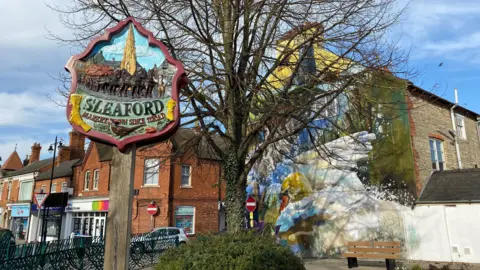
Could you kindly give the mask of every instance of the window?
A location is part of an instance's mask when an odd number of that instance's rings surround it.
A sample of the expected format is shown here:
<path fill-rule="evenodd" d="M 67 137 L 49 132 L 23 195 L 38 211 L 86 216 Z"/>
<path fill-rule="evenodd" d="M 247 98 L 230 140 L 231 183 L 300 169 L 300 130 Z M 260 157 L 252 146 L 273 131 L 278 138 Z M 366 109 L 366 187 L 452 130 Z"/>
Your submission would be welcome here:
<path fill-rule="evenodd" d="M 444 164 L 443 143 L 441 140 L 433 139 L 429 139 L 430 148 L 432 165 L 432 169 L 437 170 L 443 171 L 445 166 Z"/>
<path fill-rule="evenodd" d="M 8 200 L 10 200 L 11 197 L 12 183 L 10 180 L 8 183 L 7 199 Z"/>
<path fill-rule="evenodd" d="M 41 188 L 40 193 L 46 193 L 46 185 L 42 185 Z"/>
<path fill-rule="evenodd" d="M 195 234 L 194 225 L 195 208 L 190 206 L 180 206 L 175 209 L 175 227 L 183 228 L 186 234 Z"/>
<path fill-rule="evenodd" d="M 157 159 L 146 159 L 144 163 L 144 185 L 158 185 L 159 175 L 160 161 Z"/>
<path fill-rule="evenodd" d="M 57 184 L 56 183 L 52 183 L 51 188 L 50 194 L 51 193 L 56 193 L 57 191 L 57 187 L 56 189 Z"/>
<path fill-rule="evenodd" d="M 464 117 L 460 115 L 457 114 L 456 117 L 456 121 L 457 137 L 461 139 L 466 139 L 466 135 L 465 124 Z"/>
<path fill-rule="evenodd" d="M 31 200 L 33 191 L 34 181 L 32 180 L 30 181 L 21 181 L 20 183 L 19 200 Z"/>
<path fill-rule="evenodd" d="M 86 171 L 85 173 L 84 186 L 84 190 L 88 191 L 89 190 L 90 176 L 90 171 Z"/>
<path fill-rule="evenodd" d="M 67 184 L 67 182 L 63 182 L 62 185 L 62 192 L 66 192 L 66 188 L 68 187 Z"/>
<path fill-rule="evenodd" d="M 98 190 L 99 175 L 99 171 L 98 169 L 94 171 L 94 177 L 93 188 L 94 190 Z"/>
<path fill-rule="evenodd" d="M 190 178 L 191 170 L 191 166 L 187 165 L 182 165 L 181 176 L 181 186 L 191 186 L 191 176 Z"/>

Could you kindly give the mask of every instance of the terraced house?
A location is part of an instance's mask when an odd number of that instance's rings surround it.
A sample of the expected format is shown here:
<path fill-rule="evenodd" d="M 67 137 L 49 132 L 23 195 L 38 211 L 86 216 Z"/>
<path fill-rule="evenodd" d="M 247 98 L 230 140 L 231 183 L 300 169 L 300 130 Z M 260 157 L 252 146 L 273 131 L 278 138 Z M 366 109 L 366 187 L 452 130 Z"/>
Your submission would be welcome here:
<path fill-rule="evenodd" d="M 135 192 L 132 208 L 132 234 L 141 233 L 149 231 L 156 227 L 173 226 L 184 228 L 187 233 L 192 236 L 199 232 L 215 232 L 224 228 L 225 218 L 225 213 L 222 207 L 224 195 L 222 186 L 218 185 L 221 174 L 219 163 L 220 159 L 207 145 L 206 141 L 201 141 L 193 148 L 185 144 L 193 137 L 199 134 L 193 129 L 179 129 L 171 139 L 164 142 L 137 148 L 134 186 Z M 115 169 L 112 165 L 113 147 L 104 144 L 92 142 L 89 146 L 84 159 L 74 166 L 72 187 L 73 193 L 66 208 L 66 219 L 63 227 L 62 238 L 68 237 L 72 232 L 77 235 L 101 236 L 105 235 L 109 206 L 109 193 L 111 182 L 111 171 Z M 156 215 L 147 214 L 147 206 L 153 202 L 159 207 Z"/>

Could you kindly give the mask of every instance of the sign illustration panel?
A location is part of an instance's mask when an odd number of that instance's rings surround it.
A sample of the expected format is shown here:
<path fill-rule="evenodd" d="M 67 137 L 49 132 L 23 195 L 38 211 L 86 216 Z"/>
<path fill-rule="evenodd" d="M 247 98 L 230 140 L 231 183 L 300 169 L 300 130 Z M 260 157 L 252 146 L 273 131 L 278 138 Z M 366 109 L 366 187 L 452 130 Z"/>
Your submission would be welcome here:
<path fill-rule="evenodd" d="M 122 152 L 128 144 L 165 138 L 167 134 L 178 126 L 180 118 L 178 99 L 180 89 L 186 82 L 186 78 L 182 64 L 171 57 L 164 44 L 153 37 L 152 33 L 146 30 L 132 18 L 128 18 L 113 28 L 107 30 L 104 35 L 92 41 L 83 53 L 72 57 L 67 64 L 66 69 L 72 74 L 72 82 L 67 109 L 67 117 L 72 126 L 79 132 L 94 140 L 116 145 Z"/>

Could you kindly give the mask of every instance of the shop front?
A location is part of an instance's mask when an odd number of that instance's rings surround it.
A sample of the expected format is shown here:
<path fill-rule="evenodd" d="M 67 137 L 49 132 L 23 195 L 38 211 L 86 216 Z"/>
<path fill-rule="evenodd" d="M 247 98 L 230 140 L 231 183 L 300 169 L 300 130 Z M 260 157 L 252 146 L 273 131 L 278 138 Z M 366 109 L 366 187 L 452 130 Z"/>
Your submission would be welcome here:
<path fill-rule="evenodd" d="M 28 234 L 30 210 L 30 204 L 10 204 L 9 207 L 11 211 L 11 221 L 10 228 L 15 237 L 16 240 L 20 240 L 22 241 L 26 240 L 27 234 Z"/>
<path fill-rule="evenodd" d="M 98 198 L 94 199 L 74 199 L 69 201 L 66 208 L 67 216 L 67 222 L 66 227 L 72 237 L 74 235 L 77 237 L 87 236 L 96 237 L 104 237 L 105 235 L 109 203 L 108 198 Z"/>

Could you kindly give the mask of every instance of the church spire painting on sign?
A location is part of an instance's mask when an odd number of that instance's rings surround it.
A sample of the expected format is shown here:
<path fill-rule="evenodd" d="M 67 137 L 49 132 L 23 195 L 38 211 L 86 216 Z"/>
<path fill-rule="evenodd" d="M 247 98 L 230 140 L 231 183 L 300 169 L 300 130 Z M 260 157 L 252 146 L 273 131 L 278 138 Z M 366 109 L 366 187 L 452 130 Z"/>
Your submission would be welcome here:
<path fill-rule="evenodd" d="M 94 140 L 116 145 L 122 152 L 128 144 L 165 139 L 179 124 L 180 113 L 178 100 L 180 88 L 187 82 L 182 63 L 172 58 L 164 44 L 153 37 L 152 33 L 146 30 L 132 18 L 128 18 L 112 28 L 107 30 L 105 34 L 92 41 L 84 52 L 71 58 L 68 62 L 66 68 L 72 75 L 72 81 L 67 109 L 67 117 L 72 126 L 79 132 Z"/>

